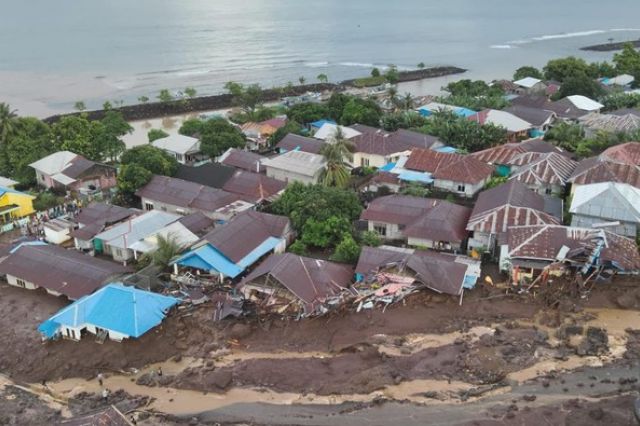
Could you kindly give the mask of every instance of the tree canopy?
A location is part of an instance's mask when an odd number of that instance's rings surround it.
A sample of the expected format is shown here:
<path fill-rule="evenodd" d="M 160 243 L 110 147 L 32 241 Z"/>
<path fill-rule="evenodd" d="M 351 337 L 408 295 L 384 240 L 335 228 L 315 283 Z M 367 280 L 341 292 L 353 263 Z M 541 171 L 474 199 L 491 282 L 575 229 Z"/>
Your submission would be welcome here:
<path fill-rule="evenodd" d="M 605 91 L 597 81 L 585 74 L 576 74 L 565 79 L 555 97 L 559 99 L 573 95 L 582 95 L 594 99 L 598 99 L 604 95 Z"/>
<path fill-rule="evenodd" d="M 160 129 L 150 129 L 147 134 L 149 142 L 150 143 L 156 140 L 164 138 L 169 136 L 169 134 L 164 131 Z"/>
<path fill-rule="evenodd" d="M 446 111 L 436 112 L 424 125 L 416 130 L 420 132 L 438 137 L 444 142 L 453 147 L 469 152 L 474 152 L 507 142 L 507 133 L 505 129 L 489 124 L 481 125 L 474 121 L 456 115 L 452 112 Z"/>
<path fill-rule="evenodd" d="M 520 80 L 524 78 L 529 77 L 536 78 L 541 80 L 544 79 L 544 75 L 538 68 L 531 66 L 522 66 L 515 71 L 513 78 L 513 80 Z"/>
<path fill-rule="evenodd" d="M 635 78 L 634 87 L 640 87 L 640 51 L 636 50 L 631 42 L 624 45 L 622 52 L 614 54 L 613 61 L 615 65 L 616 72 L 619 74 L 627 74 L 631 75 Z"/>
<path fill-rule="evenodd" d="M 290 107 L 287 111 L 287 116 L 289 120 L 292 120 L 302 124 L 306 124 L 323 119 L 329 118 L 329 109 L 326 105 L 317 103 L 312 103 L 301 103 Z"/>
<path fill-rule="evenodd" d="M 552 80 L 564 83 L 568 78 L 580 75 L 590 76 L 595 78 L 592 73 L 593 70 L 585 60 L 572 56 L 550 60 L 543 69 L 545 78 L 548 80 Z"/>
<path fill-rule="evenodd" d="M 375 101 L 368 99 L 362 99 L 354 97 L 345 104 L 339 121 L 343 125 L 362 124 L 377 127 L 380 125 L 380 120 L 382 117 L 382 110 Z"/>
<path fill-rule="evenodd" d="M 176 159 L 164 151 L 151 145 L 141 145 L 132 148 L 124 152 L 121 158 L 121 163 L 123 166 L 128 165 L 135 165 L 144 168 L 152 174 L 172 176 L 177 172 L 179 165 Z"/>

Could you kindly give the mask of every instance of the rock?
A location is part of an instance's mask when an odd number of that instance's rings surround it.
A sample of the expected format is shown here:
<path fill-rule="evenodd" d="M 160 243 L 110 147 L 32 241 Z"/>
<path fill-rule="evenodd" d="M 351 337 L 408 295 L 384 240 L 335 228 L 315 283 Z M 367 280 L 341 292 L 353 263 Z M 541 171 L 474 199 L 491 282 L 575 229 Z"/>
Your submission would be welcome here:
<path fill-rule="evenodd" d="M 246 324 L 239 323 L 235 323 L 231 328 L 230 333 L 229 331 L 229 336 L 234 339 L 241 339 L 246 337 L 251 334 L 252 331 L 250 326 Z"/>
<path fill-rule="evenodd" d="M 223 390 L 227 388 L 232 382 L 233 378 L 231 371 L 225 370 L 220 369 L 213 372 L 204 377 L 203 380 L 204 385 L 208 388 L 214 387 Z"/>
<path fill-rule="evenodd" d="M 603 409 L 601 408 L 595 408 L 597 409 L 590 410 L 588 414 L 590 418 L 591 418 L 598 421 L 603 419 L 605 413 Z"/>
<path fill-rule="evenodd" d="M 173 362 L 178 363 L 182 360 L 182 355 L 180 354 L 173 356 Z"/>
<path fill-rule="evenodd" d="M 536 400 L 537 398 L 537 396 L 535 395 L 524 395 L 522 398 L 524 401 L 531 402 Z"/>

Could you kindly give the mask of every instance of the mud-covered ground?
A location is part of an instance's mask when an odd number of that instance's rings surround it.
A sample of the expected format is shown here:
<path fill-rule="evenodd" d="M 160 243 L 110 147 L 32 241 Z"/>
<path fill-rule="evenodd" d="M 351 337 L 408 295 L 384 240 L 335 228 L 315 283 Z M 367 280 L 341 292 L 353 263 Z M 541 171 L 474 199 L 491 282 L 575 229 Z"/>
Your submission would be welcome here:
<path fill-rule="evenodd" d="M 424 292 L 386 309 L 355 313 L 349 308 L 326 316 L 300 321 L 283 320 L 277 317 L 239 319 L 213 323 L 209 306 L 178 313 L 137 341 L 95 343 L 90 337 L 79 342 L 61 341 L 42 343 L 35 327 L 66 302 L 38 291 L 29 291 L 0 284 L 0 340 L 0 373 L 11 381 L 0 393 L 0 424 L 39 424 L 97 409 L 106 404 L 127 402 L 127 408 L 142 424 L 167 424 L 197 422 L 276 424 L 321 424 L 276 414 L 287 404 L 287 413 L 305 415 L 309 410 L 339 416 L 342 404 L 365 407 L 350 413 L 344 424 L 359 424 L 357 412 L 367 416 L 374 406 L 388 414 L 407 412 L 432 416 L 436 406 L 441 414 L 470 410 L 471 420 L 462 414 L 456 424 L 535 424 L 545 412 L 555 413 L 548 424 L 628 424 L 618 421 L 637 385 L 632 376 L 625 387 L 608 388 L 609 384 L 586 379 L 564 389 L 557 372 L 591 364 L 601 368 L 626 368 L 640 358 L 640 308 L 637 276 L 595 287 L 587 297 L 547 294 L 507 296 L 503 290 L 481 287 L 465 295 L 464 301 Z M 544 393 L 554 388 L 558 396 L 529 401 L 517 395 L 517 384 L 532 382 Z M 238 404 L 249 404 L 246 418 L 238 417 Z M 481 417 L 470 406 L 484 400 Z M 96 374 L 105 374 L 105 386 L 98 386 Z M 108 402 L 99 395 L 105 387 L 110 391 Z M 54 398 L 63 409 L 39 397 Z M 522 402 L 509 403 L 511 395 Z M 164 374 L 158 374 L 157 366 L 164 367 Z M 584 423 L 570 423 L 577 417 Z M 24 386 L 25 391 L 11 385 Z"/>

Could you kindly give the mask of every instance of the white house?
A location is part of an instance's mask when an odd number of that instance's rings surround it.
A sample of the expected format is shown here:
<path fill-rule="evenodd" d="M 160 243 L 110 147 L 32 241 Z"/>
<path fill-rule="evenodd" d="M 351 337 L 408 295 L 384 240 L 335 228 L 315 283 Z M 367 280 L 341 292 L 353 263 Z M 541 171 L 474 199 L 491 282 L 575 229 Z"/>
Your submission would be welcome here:
<path fill-rule="evenodd" d="M 189 136 L 179 134 L 175 134 L 153 141 L 151 144 L 155 147 L 164 151 L 175 158 L 181 164 L 189 165 L 199 161 L 205 160 L 207 157 L 201 153 L 199 140 Z"/>
<path fill-rule="evenodd" d="M 263 160 L 262 164 L 266 169 L 266 176 L 286 182 L 301 182 L 307 184 L 317 184 L 325 167 L 325 161 L 323 156 L 306 152 L 298 151 L 290 151 L 273 158 Z"/>

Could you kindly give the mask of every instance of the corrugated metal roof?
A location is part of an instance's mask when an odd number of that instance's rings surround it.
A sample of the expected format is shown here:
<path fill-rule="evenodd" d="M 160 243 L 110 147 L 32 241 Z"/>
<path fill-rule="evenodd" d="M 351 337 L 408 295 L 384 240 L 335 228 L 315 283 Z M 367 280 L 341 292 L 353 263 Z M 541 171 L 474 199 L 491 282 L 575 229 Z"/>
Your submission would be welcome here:
<path fill-rule="evenodd" d="M 635 222 L 640 223 L 640 189 L 634 187 L 630 185 L 610 182 L 599 183 L 579 186 L 575 189 L 571 202 L 570 213 L 596 217 L 612 221 L 618 220 L 628 222 Z"/>
<path fill-rule="evenodd" d="M 412 151 L 404 167 L 408 169 L 416 170 L 431 173 L 433 178 L 447 181 L 451 181 L 463 183 L 478 183 L 490 177 L 494 169 L 485 163 L 471 156 L 458 154 L 446 153 L 442 153 L 430 150 L 415 148 Z"/>
<path fill-rule="evenodd" d="M 296 150 L 315 154 L 319 154 L 322 148 L 325 144 L 323 141 L 298 135 L 289 132 L 276 146 L 280 151 L 281 153 Z"/>
<path fill-rule="evenodd" d="M 102 286 L 106 281 L 131 271 L 122 265 L 88 256 L 74 250 L 67 250 L 58 246 L 48 245 L 22 245 L 0 263 L 0 274 L 8 274 L 32 283 L 36 285 L 62 294 L 73 300 L 91 293 Z"/>
<path fill-rule="evenodd" d="M 178 299 L 125 286 L 120 283 L 112 283 L 93 294 L 86 296 L 60 311 L 40 326 L 39 329 L 48 323 L 58 324 L 58 328 L 63 326 L 76 328 L 91 325 L 104 329 L 117 332 L 135 338 L 139 337 L 160 323 L 164 318 L 167 310 L 179 303 Z"/>
<path fill-rule="evenodd" d="M 124 249 L 129 247 L 134 243 L 141 240 L 158 231 L 170 223 L 178 220 L 180 216 L 156 210 L 153 210 L 122 223 L 118 224 L 95 236 L 95 238 L 103 241 L 112 246 Z"/>
<path fill-rule="evenodd" d="M 536 185 L 547 184 L 564 186 L 576 167 L 578 163 L 562 155 L 555 153 L 548 153 L 544 154 L 536 153 L 524 153 L 514 158 L 513 162 L 517 164 L 526 164 L 520 168 L 509 178 L 517 180 L 530 185 Z"/>
<path fill-rule="evenodd" d="M 231 166 L 245 170 L 255 172 L 261 172 L 264 170 L 261 164 L 262 160 L 266 158 L 254 153 L 240 150 L 233 148 L 232 147 L 218 158 L 219 162 L 226 165 Z"/>
<path fill-rule="evenodd" d="M 306 152 L 296 151 L 290 151 L 273 158 L 263 160 L 262 164 L 266 167 L 270 167 L 275 169 L 294 172 L 294 173 L 307 176 L 315 176 L 319 171 L 325 167 L 325 162 L 323 156 Z"/>
<path fill-rule="evenodd" d="M 287 183 L 267 176 L 262 174 L 255 173 L 242 170 L 238 170 L 233 175 L 225 184 L 222 189 L 231 193 L 237 194 L 247 201 L 255 203 L 271 199 L 286 188 Z"/>

